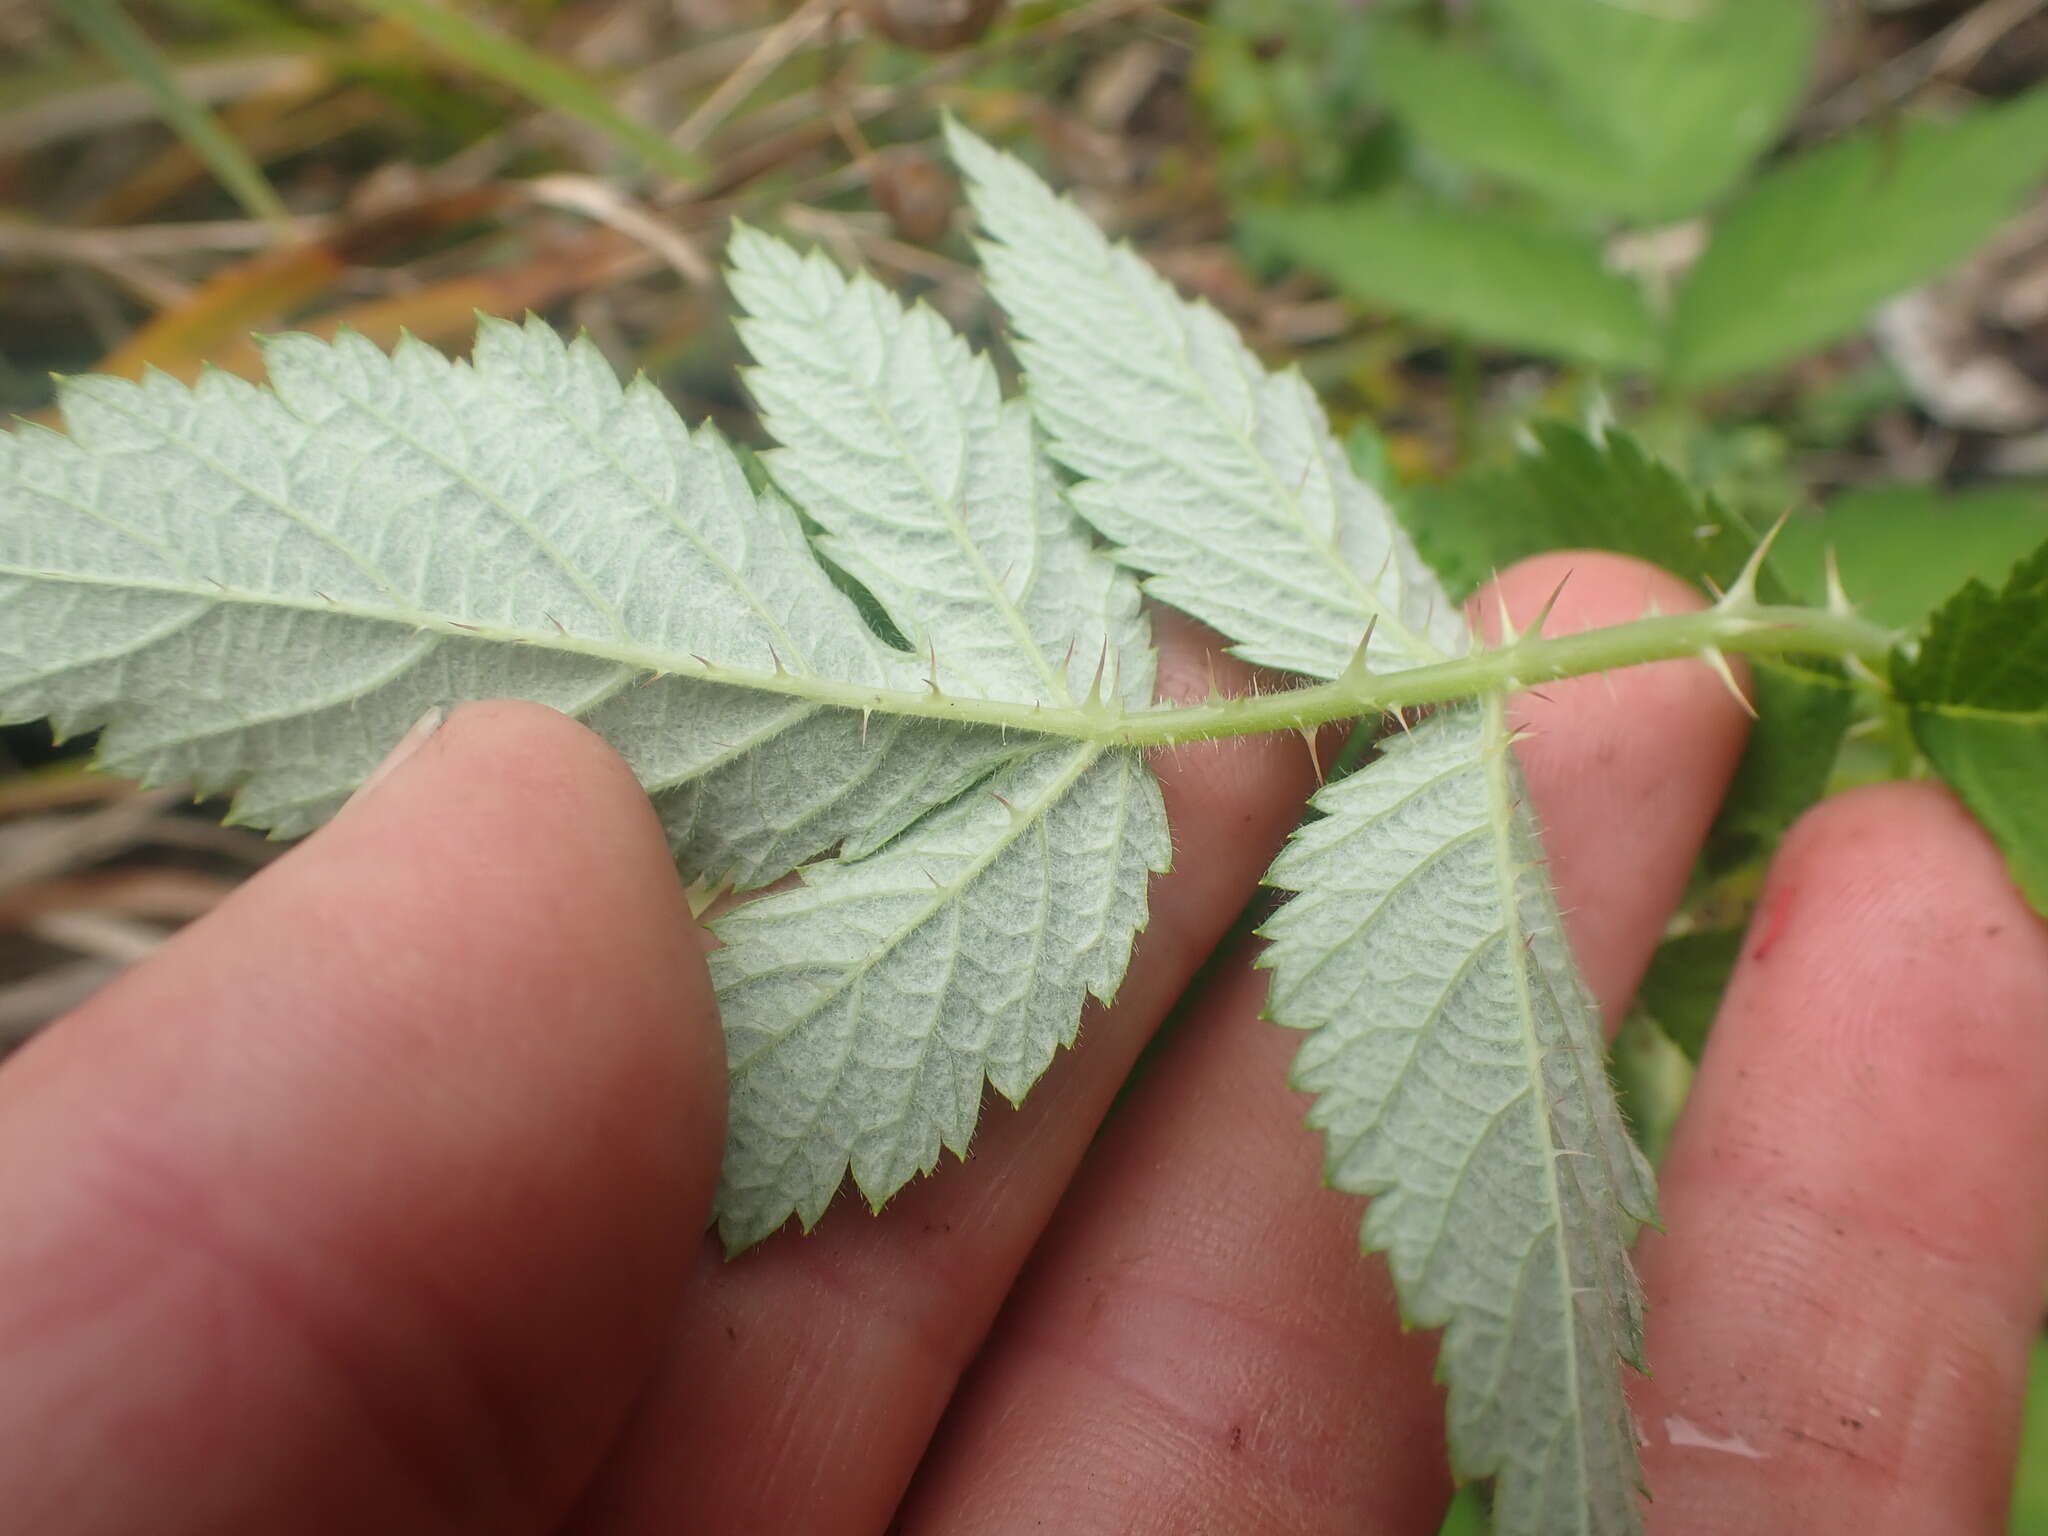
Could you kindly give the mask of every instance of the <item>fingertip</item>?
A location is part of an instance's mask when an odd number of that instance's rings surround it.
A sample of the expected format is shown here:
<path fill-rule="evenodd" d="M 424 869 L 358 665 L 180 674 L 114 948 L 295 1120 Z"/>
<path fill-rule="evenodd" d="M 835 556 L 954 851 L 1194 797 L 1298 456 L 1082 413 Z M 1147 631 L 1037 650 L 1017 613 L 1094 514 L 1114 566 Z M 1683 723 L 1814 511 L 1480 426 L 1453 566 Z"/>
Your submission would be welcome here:
<path fill-rule="evenodd" d="M 1860 878 L 1885 884 L 1917 867 L 1924 875 L 1938 870 L 1939 881 L 1965 887 L 1971 899 L 2001 908 L 2018 908 L 2026 920 L 1997 926 L 2017 944 L 2048 933 L 2039 915 L 2033 914 L 2013 883 L 1997 845 L 1951 791 L 1939 783 L 1921 780 L 1892 782 L 1860 787 L 1835 796 L 1808 810 L 1786 834 L 1770 875 L 1774 885 L 1801 878 L 1810 862 L 1856 871 Z M 1900 894 L 1943 895 L 1937 883 L 1925 879 L 1900 881 Z"/>
<path fill-rule="evenodd" d="M 1647 1423 L 1664 1428 L 1646 1453 L 1662 1508 L 1678 1519 L 1828 1516 L 1843 1529 L 1990 1529 L 2004 1504 L 2027 1356 L 2048 1271 L 2048 1225 L 2032 1177 L 2048 1160 L 2048 934 L 2014 888 L 1996 849 L 1943 788 L 1908 782 L 1855 790 L 1810 811 L 1786 836 L 1775 859 L 1663 1172 L 1669 1231 L 1641 1248 L 1657 1376 L 1637 1397 Z M 1711 1445 L 1741 1442 L 1755 1454 L 1745 1461 L 1711 1453 Z"/>
<path fill-rule="evenodd" d="M 700 937 L 656 811 L 628 764 L 604 739 L 579 721 L 541 704 L 496 699 L 463 706 L 453 713 L 427 748 L 441 759 L 420 764 L 378 813 L 379 839 L 366 860 L 411 860 L 423 847 L 451 862 L 449 874 L 483 896 L 456 938 L 474 949 L 449 951 L 450 959 L 499 957 L 516 941 L 540 999 L 552 987 L 603 1036 L 557 1031 L 552 1046 L 617 1054 L 621 1087 L 633 1084 L 668 1108 L 649 1115 L 683 1176 L 685 1208 L 707 1208 L 725 1138 L 725 1047 Z M 471 799 L 478 824 L 439 831 L 443 805 L 459 795 Z"/>
<path fill-rule="evenodd" d="M 622 761 L 582 726 L 534 705 L 464 707 L 334 821 L 0 1072 L 0 1273 L 0 1342 L 16 1360 L 0 1416 L 32 1419 L 60 1400 L 91 1406 L 7 1482 L 33 1503 L 77 1496 L 110 1451 L 127 1457 L 121 1486 L 98 1488 L 109 1529 L 157 1505 L 191 1511 L 187 1528 L 409 1528 L 424 1508 L 519 1529 L 564 1506 L 641 1381 L 703 1223 L 723 1138 L 723 1058 L 709 983 L 656 818 Z M 325 1527 L 283 1515 L 311 1507 L 334 1512 Z"/>
<path fill-rule="evenodd" d="M 1771 867 L 1742 949 L 1736 982 L 1757 991 L 1797 985 L 1822 998 L 1846 976 L 1884 975 L 1884 1009 L 1829 1010 L 1841 1028 L 1857 1030 L 1858 1040 L 1833 1042 L 1835 1051 L 1875 1049 L 1885 1041 L 1861 1036 L 1864 1030 L 1888 1031 L 1912 1017 L 1914 1003 L 1936 1004 L 1940 993 L 1996 996 L 1996 1013 L 2011 1021 L 2009 1046 L 2025 1054 L 2033 1039 L 2029 1018 L 2048 1015 L 2048 928 L 2015 887 L 1999 849 L 1950 791 L 1931 782 L 1896 782 L 1853 789 L 1810 810 L 1789 830 Z"/>
<path fill-rule="evenodd" d="M 1500 638 L 1501 598 L 1516 626 L 1527 624 L 1554 598 L 1550 613 L 1558 628 L 1546 622 L 1544 632 L 1568 633 L 1627 621 L 1647 614 L 1696 612 L 1708 605 L 1698 587 L 1664 568 L 1636 557 L 1599 549 L 1570 549 L 1544 552 L 1515 563 L 1467 601 L 1469 619 L 1491 644 Z"/>

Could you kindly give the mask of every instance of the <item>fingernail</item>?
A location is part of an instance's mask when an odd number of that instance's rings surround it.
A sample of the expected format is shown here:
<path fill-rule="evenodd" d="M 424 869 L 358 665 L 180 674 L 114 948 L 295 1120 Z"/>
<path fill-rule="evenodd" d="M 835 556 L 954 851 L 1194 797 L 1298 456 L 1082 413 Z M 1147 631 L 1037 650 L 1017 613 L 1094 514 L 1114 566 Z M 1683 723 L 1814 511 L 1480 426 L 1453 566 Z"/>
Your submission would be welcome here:
<path fill-rule="evenodd" d="M 447 705 L 435 705 L 427 710 L 408 730 L 349 798 L 347 805 L 354 805 L 376 786 L 388 778 L 440 729 L 451 711 Z"/>

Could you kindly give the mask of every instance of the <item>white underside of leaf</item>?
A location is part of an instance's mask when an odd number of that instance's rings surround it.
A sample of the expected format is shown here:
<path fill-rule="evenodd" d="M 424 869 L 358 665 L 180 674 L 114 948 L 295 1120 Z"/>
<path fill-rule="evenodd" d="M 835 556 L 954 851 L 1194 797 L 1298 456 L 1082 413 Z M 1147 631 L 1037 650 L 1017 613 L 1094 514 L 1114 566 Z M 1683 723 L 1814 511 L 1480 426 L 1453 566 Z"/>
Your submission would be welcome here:
<path fill-rule="evenodd" d="M 891 702 L 949 693 L 1035 709 L 1087 700 L 1150 702 L 1153 652 L 1133 579 L 1094 552 L 1034 442 L 1028 414 L 998 399 L 991 370 L 931 316 L 754 236 L 769 295 L 825 308 L 835 325 L 823 375 L 791 347 L 763 360 L 756 386 L 830 411 L 781 410 L 773 470 L 814 497 L 830 546 L 922 653 L 884 644 L 820 563 L 789 504 L 752 488 L 732 451 L 709 430 L 693 434 L 644 382 L 623 389 L 591 346 L 566 346 L 544 326 L 484 322 L 471 365 L 410 342 L 389 357 L 358 337 L 268 343 L 271 391 L 215 373 L 189 389 L 164 378 L 75 380 L 65 391 L 69 438 L 32 429 L 0 437 L 0 714 L 51 717 L 64 733 L 102 728 L 101 760 L 116 771 L 235 794 L 236 817 L 295 835 L 329 817 L 412 722 L 433 705 L 501 695 L 537 700 L 585 720 L 619 750 L 651 793 L 686 872 L 748 889 L 807 866 L 806 883 L 728 920 L 718 967 L 735 1048 L 735 1123 L 721 1222 L 757 1239 L 794 1212 L 812 1221 L 850 1166 L 874 1202 L 969 1138 L 984 1075 L 1018 1097 L 1075 1029 L 1084 997 L 1112 992 L 1167 849 L 1156 784 L 1137 757 L 1014 730 L 900 717 Z M 818 1004 L 816 978 L 843 964 L 849 935 L 874 951 L 831 1007 Z M 774 1097 L 817 1089 L 821 1112 L 762 1135 Z M 908 1006 L 945 952 L 966 982 L 935 995 L 930 1019 Z M 836 1028 L 851 1052 L 831 1089 L 810 1077 Z M 997 960 L 1035 930 L 1035 961 L 997 987 Z M 783 919 L 822 906 L 816 927 Z"/>
<path fill-rule="evenodd" d="M 1336 677 L 1372 627 L 1371 660 L 1382 666 L 1407 665 L 1463 651 L 1464 626 L 1378 495 L 1352 474 L 1313 393 L 1297 373 L 1268 373 L 1224 318 L 1205 305 L 1187 303 L 1132 250 L 1111 243 L 1094 223 L 1020 164 L 955 126 L 948 138 L 989 238 L 981 249 L 989 289 L 1010 319 L 1031 402 L 1055 457 L 1085 479 L 1071 494 L 1077 511 L 1116 545 L 1120 560 L 1149 574 L 1148 593 L 1219 628 L 1252 661 L 1322 677 Z"/>
<path fill-rule="evenodd" d="M 1625 1252 L 1638 1224 L 1654 1216 L 1650 1173 L 1629 1138 L 1605 1078 L 1599 1014 L 1571 959 L 1497 701 L 1447 711 L 1390 740 L 1379 762 L 1316 797 L 1322 816 L 1299 831 L 1269 877 L 1296 894 L 1265 926 L 1273 1019 L 1310 1033 L 1296 1060 L 1294 1083 L 1317 1097 L 1309 1121 L 1327 1137 L 1326 1176 L 1334 1187 L 1373 1198 L 1363 1227 L 1366 1246 L 1386 1251 L 1410 1321 L 1443 1328 L 1453 1465 L 1462 1477 L 1497 1477 L 1496 1530 L 1530 1536 L 1636 1532 L 1636 1443 L 1616 1369 L 1623 1360 L 1641 1367 L 1641 1300 Z"/>
<path fill-rule="evenodd" d="M 758 695 L 664 672 L 700 661 L 731 676 L 922 688 L 916 663 L 880 644 L 814 561 L 788 508 L 751 492 L 732 453 L 710 434 L 690 434 L 650 387 L 622 388 L 590 347 L 566 347 L 545 327 L 485 322 L 472 369 L 411 343 L 390 358 L 360 339 L 279 338 L 266 348 L 276 395 L 215 373 L 190 390 L 165 378 L 73 380 L 64 392 L 69 439 L 29 428 L 0 438 L 0 708 L 14 718 L 47 713 L 64 733 L 105 726 L 101 757 L 114 770 L 237 793 L 237 816 L 288 833 L 306 832 L 332 811 L 412 720 L 435 703 L 495 695 L 531 698 L 606 725 L 650 783 L 672 791 L 725 765 L 723 741 L 751 740 L 758 750 L 813 719 L 820 701 Z M 659 740 L 634 725 L 655 716 L 693 720 L 700 705 L 712 729 Z M 867 824 L 863 808 L 846 806 L 822 846 Z"/>
<path fill-rule="evenodd" d="M 358 338 L 271 342 L 272 394 L 229 378 L 74 381 L 64 392 L 71 435 L 0 434 L 0 715 L 102 731 L 102 758 L 119 771 L 235 792 L 240 817 L 297 833 L 318 824 L 429 705 L 500 694 L 541 700 L 585 719 L 619 747 L 651 792 L 687 869 L 753 887 L 802 867 L 801 881 L 721 918 L 715 967 L 732 1047 L 733 1119 L 719 1218 L 733 1245 L 821 1213 L 849 1170 L 874 1203 L 971 1140 L 986 1082 L 1015 1099 L 1074 1036 L 1085 1000 L 1113 994 L 1169 846 L 1157 783 L 1135 755 L 1029 733 L 1037 712 L 1132 708 L 1150 700 L 1153 655 L 1133 580 L 1092 551 L 1078 513 L 1161 598 L 1224 629 L 1251 660 L 1334 678 L 1371 626 L 1370 665 L 1403 669 L 1464 650 L 1466 630 L 1377 497 L 1353 476 L 1302 380 L 1266 373 L 1220 317 L 1173 290 L 1012 160 L 952 134 L 992 241 L 986 256 L 1029 374 L 1029 410 L 999 401 L 993 371 L 928 314 L 752 234 L 735 244 L 756 388 L 781 445 L 765 462 L 912 649 L 886 645 L 818 561 L 791 505 L 750 487 L 734 454 L 710 432 L 689 433 L 650 385 L 622 388 L 589 345 L 565 346 L 543 327 L 484 323 L 471 366 L 408 342 L 389 358 Z M 1386 1250 L 1412 1317 L 1445 1326 L 1453 1456 L 1461 1473 L 1499 1478 L 1498 1528 L 1534 1536 L 1634 1531 L 1634 1447 L 1614 1363 L 1637 1355 L 1641 1317 L 1625 1246 L 1651 1195 L 1601 1072 L 1597 1018 L 1573 968 L 1493 700 L 1428 722 L 1320 801 L 1273 876 L 1298 894 L 1269 925 L 1277 1017 L 1311 1032 L 1299 1059 L 1338 1186 L 1374 1196 L 1365 1236 Z M 916 718 L 981 699 L 980 725 Z M 1031 424 L 1081 483 L 1063 491 Z"/>
<path fill-rule="evenodd" d="M 747 375 L 778 446 L 765 457 L 773 476 L 826 532 L 821 547 L 880 601 L 916 653 L 931 657 L 941 688 L 1058 706 L 1079 703 L 1105 668 L 1104 693 L 1139 707 L 1151 702 L 1152 658 L 1135 582 L 1088 546 L 1035 440 L 1027 407 L 1001 401 L 995 370 L 928 308 L 909 308 L 864 273 L 847 278 L 828 262 L 742 228 L 729 246 L 734 293 L 748 309 L 739 330 L 759 363 Z"/>
<path fill-rule="evenodd" d="M 912 1176 L 932 1169 L 943 1147 L 964 1156 L 979 1113 L 984 1079 L 1015 1102 L 1075 1034 L 1085 997 L 1111 998 L 1145 914 L 1148 874 L 1165 869 L 1171 847 L 1156 780 L 1136 755 L 1077 746 L 1034 754 L 933 816 L 871 859 L 820 866 L 797 888 L 748 903 L 714 925 L 723 947 L 711 957 L 731 1052 L 731 1149 L 718 1204 L 727 1245 L 741 1248 L 778 1227 L 793 1208 L 807 1227 L 821 1216 L 849 1165 L 862 1191 L 878 1205 Z"/>
<path fill-rule="evenodd" d="M 1521 1536 L 1636 1532 L 1637 1450 L 1617 1375 L 1620 1360 L 1640 1362 L 1640 1302 L 1626 1249 L 1653 1205 L 1648 1171 L 1630 1142 L 1605 1075 L 1597 1013 L 1573 964 L 1495 698 L 1432 719 L 1314 802 L 1326 815 L 1298 831 L 1269 878 L 1297 893 L 1267 925 L 1275 1018 L 1309 1033 L 1296 1080 L 1318 1096 L 1311 1122 L 1327 1135 L 1330 1182 L 1372 1200 L 1363 1235 L 1386 1253 L 1409 1317 L 1444 1328 L 1453 1463 L 1462 1475 L 1497 1477 L 1496 1530 Z M 1358 663 L 1393 672 L 1466 651 L 1464 619 L 1406 541 L 1384 504 L 1353 475 L 1314 398 L 1297 375 L 1268 373 L 1215 311 L 1180 299 L 1162 278 L 1019 164 L 955 126 L 949 135 L 983 226 L 989 284 L 1014 325 L 1028 393 L 1057 458 L 1084 477 L 1071 499 L 1159 597 L 1221 628 L 1248 658 L 1328 680 Z"/>

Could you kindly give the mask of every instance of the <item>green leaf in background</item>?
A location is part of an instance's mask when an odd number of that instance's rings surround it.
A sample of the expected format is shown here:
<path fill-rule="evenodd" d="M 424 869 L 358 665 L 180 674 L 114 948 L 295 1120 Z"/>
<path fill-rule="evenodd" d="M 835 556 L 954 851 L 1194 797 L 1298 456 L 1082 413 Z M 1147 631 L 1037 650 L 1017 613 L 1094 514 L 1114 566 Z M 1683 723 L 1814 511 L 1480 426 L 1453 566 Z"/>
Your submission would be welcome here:
<path fill-rule="evenodd" d="M 1609 209 L 1617 188 L 1616 146 L 1591 139 L 1559 111 L 1558 103 L 1540 84 L 1517 73 L 1489 51 L 1463 41 L 1435 37 L 1416 27 L 1396 24 L 1377 29 L 1371 61 L 1371 78 L 1382 101 L 1421 143 L 1453 164 L 1539 194 L 1564 207 L 1594 210 Z"/>
<path fill-rule="evenodd" d="M 1681 3 L 1618 3 L 1614 0 L 1488 0 L 1485 8 L 1515 48 L 1530 60 L 1583 131 L 1618 147 L 1620 182 L 1599 205 L 1642 220 L 1671 220 L 1697 211 L 1732 186 L 1752 160 L 1772 143 L 1795 106 L 1810 70 L 1822 14 L 1814 0 L 1685 0 Z"/>
<path fill-rule="evenodd" d="M 1238 220 L 1259 250 L 1322 271 L 1348 295 L 1366 305 L 1388 307 L 1477 340 L 1572 358 L 1607 368 L 1642 369 L 1654 365 L 1658 349 L 1655 325 L 1634 281 L 1604 266 L 1599 247 L 1591 239 L 1494 211 L 1481 213 L 1384 197 L 1340 203 L 1245 210 Z"/>
<path fill-rule="evenodd" d="M 1854 694 L 1840 666 L 1760 657 L 1750 659 L 1750 694 L 1758 715 L 1707 842 L 1705 865 L 1710 871 L 1727 871 L 1769 851 L 1795 819 L 1824 794 L 1833 775 L 1843 738 L 1854 713 Z"/>
<path fill-rule="evenodd" d="M 2048 914 L 2048 543 L 2016 566 L 1998 593 L 1974 578 L 1935 613 L 1917 656 L 1895 653 L 1892 669 L 1895 690 L 1911 711 L 1914 735 L 1922 750 L 2004 849 L 2016 883 L 2036 909 Z"/>
<path fill-rule="evenodd" d="M 1611 430 L 1597 439 L 1563 422 L 1534 423 L 1532 449 L 1507 467 L 1472 471 L 1440 485 L 1413 487 L 1396 503 L 1417 547 L 1459 599 L 1519 559 L 1547 551 L 1568 548 L 1600 548 L 1637 556 L 1692 580 L 1731 581 L 1752 549 L 1753 540 L 1717 502 L 1700 497 L 1628 435 Z"/>
<path fill-rule="evenodd" d="M 1657 1019 L 1639 1007 L 1629 1010 L 1609 1044 L 1609 1063 L 1623 1117 L 1654 1170 L 1664 1162 L 1691 1089 L 1694 1073 L 1694 1060 L 1669 1038 Z"/>
<path fill-rule="evenodd" d="M 1724 214 L 1698 264 L 1680 289 L 1672 319 L 1670 368 L 1675 379 L 1691 388 L 1717 383 L 1775 365 L 1856 331 L 1877 303 L 1942 273 L 1986 239 L 2048 171 L 2048 90 L 2036 90 L 2000 106 L 1969 111 L 1950 121 L 1874 126 L 1795 159 L 1759 178 Z"/>
<path fill-rule="evenodd" d="M 1442 485 L 1413 487 L 1393 500 L 1412 539 L 1455 597 L 1462 597 L 1517 560 L 1554 549 L 1590 547 L 1634 555 L 1694 581 L 1725 586 L 1742 566 L 1756 542 L 1749 528 L 1716 499 L 1698 494 L 1627 435 L 1610 430 L 1597 440 L 1566 424 L 1546 421 L 1532 427 L 1533 448 L 1509 467 L 1471 471 Z M 1759 715 L 1709 842 L 1709 867 L 1727 869 L 1771 847 L 1784 828 L 1825 789 L 1852 712 L 1852 696 L 1837 666 L 1753 657 L 1749 667 Z M 1771 568 L 1760 581 L 1771 601 L 1780 594 Z"/>
<path fill-rule="evenodd" d="M 2017 1476 L 2008 1524 L 2009 1536 L 2048 1536 L 2048 1340 L 2037 1335 L 2033 1347 Z"/>
<path fill-rule="evenodd" d="M 1387 105 L 1423 143 L 1447 160 L 1578 209 L 1650 222 L 1694 213 L 1726 189 L 1776 135 L 1805 81 L 1817 29 L 1818 9 L 1806 0 L 1702 0 L 1682 6 L 1617 5 L 1613 0 L 1493 0 L 1487 13 L 1498 25 L 1499 49 L 1465 38 L 1438 38 L 1412 26 L 1386 26 L 1376 36 L 1373 79 Z"/>
<path fill-rule="evenodd" d="M 1637 1005 L 1654 1018 L 1665 1035 L 1695 1064 L 1699 1059 L 1744 938 L 1741 928 L 1699 930 L 1664 941 L 1656 952 L 1637 991 Z"/>
<path fill-rule="evenodd" d="M 1481 1487 L 1469 1485 L 1458 1490 L 1446 1512 L 1438 1536 L 1489 1536 L 1491 1522 Z"/>
<path fill-rule="evenodd" d="M 2048 486 L 2001 486 L 1954 493 L 1934 487 L 1899 484 L 1860 489 L 1836 498 L 1818 513 L 1797 516 L 1788 522 L 1774 545 L 1773 566 L 1797 598 L 1814 604 L 1826 600 L 1825 552 L 1833 548 L 1844 589 L 1860 611 L 1879 621 L 1905 627 L 1915 626 L 1968 579 L 1997 582 L 2048 533 Z"/>
<path fill-rule="evenodd" d="M 1371 167 L 1389 133 L 1375 130 L 1376 111 L 1365 62 L 1370 50 L 1370 32 L 1350 10 L 1319 0 L 1216 0 L 1208 7 L 1191 81 L 1214 136 L 1219 178 L 1235 195 L 1272 199 L 1336 195 Z"/>

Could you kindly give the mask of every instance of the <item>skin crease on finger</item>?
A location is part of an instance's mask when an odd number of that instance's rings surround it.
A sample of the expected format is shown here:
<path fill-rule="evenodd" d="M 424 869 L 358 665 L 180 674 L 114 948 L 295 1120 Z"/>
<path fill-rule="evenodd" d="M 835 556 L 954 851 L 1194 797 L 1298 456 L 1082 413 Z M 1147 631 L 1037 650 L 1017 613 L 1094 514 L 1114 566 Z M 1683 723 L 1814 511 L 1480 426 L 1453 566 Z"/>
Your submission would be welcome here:
<path fill-rule="evenodd" d="M 1175 871 L 1151 884 L 1151 915 L 1113 1009 L 1088 1008 L 1077 1050 L 1061 1053 L 1020 1111 L 987 1102 L 967 1167 L 947 1161 L 871 1219 L 844 1194 L 811 1235 L 789 1229 L 729 1264 L 709 1240 L 678 1302 L 678 1322 L 658 1378 L 619 1453 L 584 1505 L 576 1528 L 593 1533 L 800 1531 L 812 1536 L 878 1531 L 886 1525 L 946 1403 L 1122 1080 L 1153 1028 L 1248 900 L 1314 784 L 1304 744 L 1290 737 L 1241 740 L 1154 754 L 1174 831 Z M 1160 695 L 1188 699 L 1247 685 L 1251 671 L 1223 654 L 1213 634 L 1169 611 L 1153 614 L 1161 655 Z"/>
<path fill-rule="evenodd" d="M 1298 1037 L 1258 1021 L 1265 979 L 1240 961 L 1190 1014 L 1163 1060 L 1106 1132 L 989 1342 L 905 1509 L 905 1532 L 988 1533 L 1037 1530 L 1165 1536 L 1191 1531 L 1434 1532 L 1449 1492 L 1433 1334 L 1402 1334 L 1384 1265 L 1357 1253 L 1362 1202 L 1319 1188 L 1320 1142 L 1302 1123 L 1307 1101 L 1284 1086 Z M 1745 738 L 1745 717 L 1704 666 L 1667 663 L 1551 688 L 1517 706 L 1528 735 L 1521 748 L 1581 960 L 1612 1007 L 1633 985 L 1658 937 Z M 1703 601 L 1672 577 L 1616 556 L 1572 555 L 1525 562 L 1499 584 L 1509 608 L 1525 622 L 1570 571 L 1549 625 L 1552 633 L 1635 618 L 1652 597 L 1669 612 Z"/>
<path fill-rule="evenodd" d="M 1765 890 L 1663 1172 L 1667 1234 L 1647 1237 L 1639 1261 L 1651 1306 L 1648 1348 L 1656 1373 L 1634 1396 L 1656 1503 L 1651 1529 L 1694 1536 L 1784 1529 L 1865 1536 L 1989 1536 L 2003 1532 L 2028 1354 L 2048 1280 L 2048 1212 L 2038 1193 L 2048 1162 L 2048 931 L 2012 887 L 1997 850 L 1946 792 L 1924 783 L 1856 791 L 1810 813 L 1785 841 Z"/>
<path fill-rule="evenodd" d="M 646 1371 L 709 1196 L 723 1130 L 723 1049 L 687 909 L 648 801 L 617 758 L 584 728 L 534 705 L 470 706 L 343 815 L 0 1069 L 0 1471 L 5 1529 L 66 1535 L 536 1531 L 556 1520 L 620 1423 Z"/>

